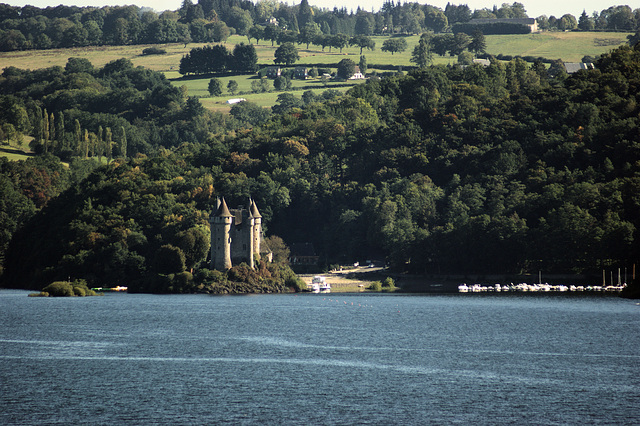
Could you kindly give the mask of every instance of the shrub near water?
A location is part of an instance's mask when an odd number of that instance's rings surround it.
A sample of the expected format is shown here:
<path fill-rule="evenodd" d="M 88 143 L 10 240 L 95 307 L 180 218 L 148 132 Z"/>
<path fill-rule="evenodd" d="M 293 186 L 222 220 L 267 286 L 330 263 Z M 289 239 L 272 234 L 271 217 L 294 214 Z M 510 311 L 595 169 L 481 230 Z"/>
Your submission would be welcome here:
<path fill-rule="evenodd" d="M 380 292 L 381 291 L 393 291 L 396 289 L 394 280 L 390 277 L 386 277 L 382 282 L 378 281 L 375 281 L 370 284 L 367 288 L 369 290 Z"/>
<path fill-rule="evenodd" d="M 57 281 L 50 284 L 44 288 L 42 292 L 30 295 L 30 296 L 49 297 L 72 297 L 76 296 L 81 297 L 97 295 L 94 291 L 88 288 L 84 280 L 75 280 L 74 282 L 64 281 Z"/>

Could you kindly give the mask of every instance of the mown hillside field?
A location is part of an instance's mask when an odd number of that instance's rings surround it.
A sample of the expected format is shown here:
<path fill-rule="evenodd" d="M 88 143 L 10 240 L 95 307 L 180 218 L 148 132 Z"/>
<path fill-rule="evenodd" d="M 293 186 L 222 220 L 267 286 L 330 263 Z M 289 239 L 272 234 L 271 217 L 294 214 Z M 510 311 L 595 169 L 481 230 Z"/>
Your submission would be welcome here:
<path fill-rule="evenodd" d="M 191 43 L 187 45 L 174 43 L 159 45 L 107 46 L 15 52 L 0 52 L 0 63 L 6 67 L 12 66 L 22 69 L 37 69 L 55 66 L 64 67 L 69 57 L 86 58 L 96 67 L 103 67 L 106 63 L 122 58 L 129 59 L 135 65 L 163 73 L 176 87 L 185 86 L 189 95 L 201 97 L 204 106 L 210 109 L 228 112 L 230 107 L 224 103 L 233 96 L 225 91 L 221 97 L 210 97 L 207 88 L 210 77 L 183 79 L 178 71 L 181 58 L 194 48 L 208 45 L 203 43 Z M 534 34 L 506 35 L 487 35 L 487 54 L 498 55 L 543 57 L 549 59 L 560 59 L 566 62 L 578 62 L 585 56 L 596 57 L 626 42 L 629 33 L 575 32 L 547 32 Z M 370 68 L 369 72 L 376 70 L 376 65 L 410 67 L 415 65 L 410 60 L 412 52 L 419 39 L 418 35 L 405 37 L 408 48 L 404 51 L 393 54 L 381 51 L 381 47 L 388 37 L 374 36 L 375 50 L 363 50 Z M 360 55 L 360 48 L 348 45 L 342 51 L 311 45 L 309 49 L 299 44 L 300 64 L 310 65 L 319 64 L 333 64 L 335 72 L 335 65 L 344 58 L 349 58 L 358 63 Z M 263 94 L 252 94 L 249 87 L 255 75 L 221 76 L 224 88 L 230 78 L 238 81 L 243 98 L 262 106 L 271 106 L 276 103 L 277 93 Z M 278 46 L 262 39 L 258 44 L 253 39 L 260 66 L 273 65 L 274 53 Z M 293 89 L 318 92 L 335 86 L 335 83 L 322 84 L 320 79 L 302 82 L 293 80 Z M 449 65 L 457 63 L 457 57 L 434 55 L 434 65 Z M 224 44 L 230 51 L 239 42 L 249 43 L 248 37 L 236 35 L 230 37 Z M 142 55 L 143 50 L 152 46 L 165 49 L 166 55 Z M 347 89 L 341 84 L 337 89 L 343 91 Z"/>
<path fill-rule="evenodd" d="M 36 69 L 54 66 L 64 66 L 69 57 L 79 57 L 88 59 L 95 67 L 101 67 L 113 60 L 121 58 L 130 59 L 134 65 L 166 73 L 169 78 L 180 77 L 177 72 L 180 59 L 193 48 L 206 45 L 206 43 L 189 43 L 186 47 L 182 42 L 157 45 L 103 46 L 63 49 L 0 52 L 0 62 L 3 67 L 13 66 L 23 69 Z M 621 32 L 613 33 L 591 32 L 545 32 L 533 34 L 501 35 L 486 35 L 488 54 L 499 55 L 542 56 L 551 59 L 561 59 L 567 62 L 578 62 L 585 55 L 596 56 L 607 52 L 613 48 L 626 42 L 629 33 Z M 380 51 L 383 42 L 389 37 L 373 36 L 376 46 L 375 51 L 363 50 L 370 64 L 390 64 L 404 66 L 412 66 L 410 59 L 412 49 L 418 43 L 419 35 L 406 37 L 408 47 L 406 51 L 393 54 Z M 358 47 L 345 47 L 341 53 L 327 47 L 323 53 L 321 47 L 312 45 L 307 49 L 299 45 L 301 58 L 298 62 L 307 64 L 324 63 L 337 63 L 345 56 L 358 58 L 360 53 Z M 273 64 L 274 54 L 277 45 L 271 47 L 271 42 L 262 40 L 257 45 L 253 39 L 259 58 L 259 64 Z M 156 46 L 168 51 L 165 55 L 142 56 L 143 49 Z M 249 43 L 247 36 L 233 35 L 224 44 L 230 49 L 239 42 Z M 436 56 L 435 64 L 447 64 L 456 62 L 456 58 Z"/>

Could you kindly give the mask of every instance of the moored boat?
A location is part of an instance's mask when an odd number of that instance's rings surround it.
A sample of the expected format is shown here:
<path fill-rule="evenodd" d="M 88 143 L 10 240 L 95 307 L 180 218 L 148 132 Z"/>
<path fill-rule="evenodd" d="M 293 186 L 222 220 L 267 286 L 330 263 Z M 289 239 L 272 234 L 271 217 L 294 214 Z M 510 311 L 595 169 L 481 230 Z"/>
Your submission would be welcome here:
<path fill-rule="evenodd" d="M 324 276 L 317 275 L 313 277 L 311 283 L 307 284 L 307 290 L 313 293 L 330 293 L 331 289 L 331 285 L 327 282 Z"/>

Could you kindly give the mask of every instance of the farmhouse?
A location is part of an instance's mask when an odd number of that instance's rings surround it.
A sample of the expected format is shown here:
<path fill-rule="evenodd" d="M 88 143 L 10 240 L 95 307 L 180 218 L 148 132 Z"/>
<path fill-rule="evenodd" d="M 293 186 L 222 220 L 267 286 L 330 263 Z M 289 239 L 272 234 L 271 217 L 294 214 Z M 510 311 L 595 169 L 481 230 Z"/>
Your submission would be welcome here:
<path fill-rule="evenodd" d="M 302 66 L 296 66 L 294 70 L 294 78 L 303 80 L 307 78 L 308 74 L 308 70 L 306 67 Z"/>
<path fill-rule="evenodd" d="M 349 78 L 350 80 L 359 79 L 364 79 L 365 77 L 361 71 L 359 67 L 360 66 L 355 66 L 354 74 Z"/>
<path fill-rule="evenodd" d="M 266 72 L 266 76 L 269 78 L 274 79 L 280 76 L 281 76 L 281 68 L 276 66 L 271 66 L 267 68 Z"/>

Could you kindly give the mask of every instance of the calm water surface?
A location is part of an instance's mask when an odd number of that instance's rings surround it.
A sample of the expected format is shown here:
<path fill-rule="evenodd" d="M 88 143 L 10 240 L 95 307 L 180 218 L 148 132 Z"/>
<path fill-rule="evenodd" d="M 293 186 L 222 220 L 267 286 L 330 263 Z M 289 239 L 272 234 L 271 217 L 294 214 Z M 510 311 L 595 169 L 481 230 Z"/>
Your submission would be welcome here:
<path fill-rule="evenodd" d="M 640 424 L 640 307 L 636 302 L 612 297 L 481 295 L 276 295 L 215 297 L 202 295 L 174 296 L 112 294 L 90 298 L 28 298 L 25 291 L 0 290 L 0 424 L 453 424 Z"/>

